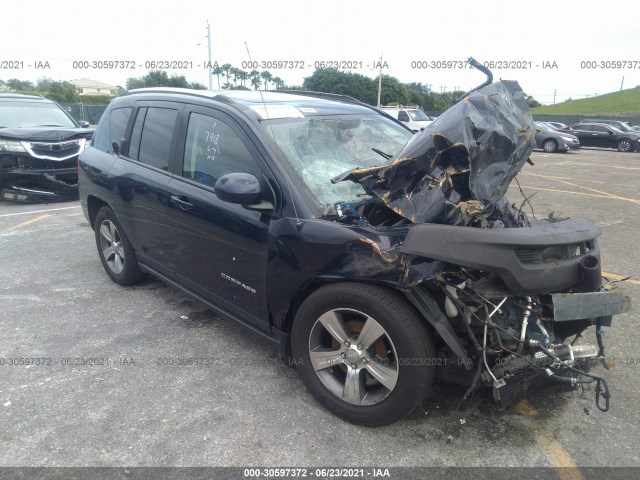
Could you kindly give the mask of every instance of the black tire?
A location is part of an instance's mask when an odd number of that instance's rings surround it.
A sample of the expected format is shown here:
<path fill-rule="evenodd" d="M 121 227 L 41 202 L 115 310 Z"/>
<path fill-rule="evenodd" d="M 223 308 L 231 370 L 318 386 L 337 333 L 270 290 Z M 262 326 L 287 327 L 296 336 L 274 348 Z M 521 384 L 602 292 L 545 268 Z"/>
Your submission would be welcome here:
<path fill-rule="evenodd" d="M 94 229 L 97 248 L 100 259 L 106 272 L 113 281 L 121 285 L 127 286 L 139 283 L 145 276 L 138 265 L 135 253 L 121 225 L 112 209 L 105 206 L 98 211 L 95 218 Z"/>
<path fill-rule="evenodd" d="M 621 152 L 630 152 L 634 151 L 633 141 L 629 139 L 625 138 L 623 138 L 618 142 L 617 149 Z"/>
<path fill-rule="evenodd" d="M 547 153 L 554 153 L 557 151 L 558 147 L 556 140 L 552 139 L 546 139 L 543 143 L 542 145 L 542 149 Z"/>
<path fill-rule="evenodd" d="M 309 391 L 320 403 L 337 416 L 352 423 L 370 427 L 388 425 L 405 417 L 424 399 L 433 380 L 435 363 L 433 342 L 423 320 L 401 294 L 385 288 L 368 284 L 350 283 L 339 283 L 322 287 L 308 297 L 297 312 L 292 331 L 292 353 L 301 379 Z M 325 324 L 338 325 L 334 332 L 343 330 L 334 335 L 326 328 Z M 348 342 L 342 342 L 338 339 L 345 335 Z"/>

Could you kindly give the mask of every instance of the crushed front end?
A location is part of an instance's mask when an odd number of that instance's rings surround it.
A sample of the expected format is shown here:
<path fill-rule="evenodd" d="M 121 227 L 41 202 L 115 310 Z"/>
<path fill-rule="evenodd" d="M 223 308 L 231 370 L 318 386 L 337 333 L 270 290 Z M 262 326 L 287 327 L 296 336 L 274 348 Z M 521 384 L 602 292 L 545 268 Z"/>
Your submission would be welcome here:
<path fill-rule="evenodd" d="M 508 229 L 484 229 L 428 224 L 416 225 L 410 231 L 401 249 L 404 254 L 442 260 L 442 266 L 438 276 L 429 282 L 431 296 L 440 308 L 440 320 L 450 324 L 459 344 L 458 357 L 462 365 L 476 368 L 468 394 L 482 384 L 492 388 L 494 398 L 503 408 L 523 397 L 529 389 L 549 381 L 563 382 L 573 386 L 596 382 L 596 404 L 602 411 L 608 409 L 610 395 L 605 379 L 588 372 L 600 360 L 606 366 L 602 327 L 611 326 L 612 316 L 630 310 L 630 298 L 602 279 L 597 238 L 601 232 L 594 224 L 574 219 L 547 219 L 528 227 Z M 593 344 L 577 343 L 588 329 L 594 330 Z"/>
<path fill-rule="evenodd" d="M 91 136 L 84 132 L 62 135 L 68 138 L 52 138 L 49 131 L 45 137 L 41 132 L 35 132 L 24 129 L 1 129 L 0 134 L 0 198 L 11 201 L 24 202 L 44 202 L 52 200 L 66 200 L 78 198 L 77 158 L 84 149 Z"/>
<path fill-rule="evenodd" d="M 531 207 L 526 196 L 519 206 L 506 200 L 505 193 L 534 150 L 534 126 L 523 92 L 516 82 L 500 81 L 468 95 L 413 138 L 399 155 L 385 166 L 347 171 L 332 180 L 361 183 L 367 192 L 378 197 L 380 203 L 412 223 L 402 244 L 385 252 L 398 254 L 399 262 L 407 268 L 403 278 L 413 278 L 412 284 L 399 284 L 403 292 L 439 335 L 441 354 L 457 360 L 459 368 L 445 369 L 445 377 L 468 384 L 467 397 L 482 384 L 493 389 L 493 398 L 504 407 L 523 397 L 529 389 L 553 380 L 575 386 L 595 382 L 596 406 L 606 412 L 611 397 L 605 379 L 588 371 L 597 361 L 606 365 L 601 329 L 611 325 L 612 316 L 630 310 L 630 299 L 602 277 L 598 240 L 601 230 L 590 222 L 575 219 L 537 218 L 522 211 L 525 206 Z M 433 267 L 415 281 L 421 258 Z M 578 340 L 590 329 L 594 331 L 594 344 L 584 344 Z"/>

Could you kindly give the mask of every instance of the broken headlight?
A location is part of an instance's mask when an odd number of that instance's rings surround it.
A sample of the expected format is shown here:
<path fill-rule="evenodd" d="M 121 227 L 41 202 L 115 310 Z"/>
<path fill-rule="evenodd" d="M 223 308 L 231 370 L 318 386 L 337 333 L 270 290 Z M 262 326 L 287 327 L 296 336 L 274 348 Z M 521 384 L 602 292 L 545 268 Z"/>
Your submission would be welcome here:
<path fill-rule="evenodd" d="M 26 149 L 22 146 L 21 142 L 6 140 L 0 140 L 0 152 L 21 153 L 27 153 Z"/>

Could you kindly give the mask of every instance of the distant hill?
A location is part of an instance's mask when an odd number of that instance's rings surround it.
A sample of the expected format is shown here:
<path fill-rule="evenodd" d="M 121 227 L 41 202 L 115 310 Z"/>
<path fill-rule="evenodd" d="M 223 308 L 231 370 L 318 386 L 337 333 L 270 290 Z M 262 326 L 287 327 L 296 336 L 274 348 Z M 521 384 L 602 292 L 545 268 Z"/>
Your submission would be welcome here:
<path fill-rule="evenodd" d="M 576 100 L 569 100 L 558 104 L 532 108 L 531 110 L 532 114 L 574 115 L 594 114 L 627 116 L 628 117 L 636 116 L 640 117 L 640 86 L 633 88 L 601 95 L 594 97 Z"/>

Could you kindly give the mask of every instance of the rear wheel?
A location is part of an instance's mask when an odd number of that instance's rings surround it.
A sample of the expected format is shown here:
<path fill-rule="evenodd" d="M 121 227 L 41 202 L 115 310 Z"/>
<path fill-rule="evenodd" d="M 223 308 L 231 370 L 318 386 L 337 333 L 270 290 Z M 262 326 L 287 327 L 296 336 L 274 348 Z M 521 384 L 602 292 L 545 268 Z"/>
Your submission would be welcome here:
<path fill-rule="evenodd" d="M 124 232 L 115 214 L 111 208 L 107 207 L 102 207 L 97 213 L 95 219 L 94 228 L 96 243 L 101 261 L 106 272 L 113 281 L 121 285 L 132 285 L 140 282 L 144 275 L 140 270 L 136 259 L 134 250 Z"/>
<path fill-rule="evenodd" d="M 618 142 L 618 143 L 617 147 L 620 152 L 629 152 L 633 151 L 633 144 L 631 140 L 627 139 L 623 139 Z"/>
<path fill-rule="evenodd" d="M 323 287 L 309 296 L 297 313 L 292 333 L 292 349 L 300 377 L 314 397 L 334 414 L 350 422 L 366 426 L 380 426 L 390 424 L 408 415 L 425 396 L 432 382 L 434 371 L 434 347 L 430 336 L 421 318 L 401 295 L 381 287 L 366 284 L 340 283 Z"/>
<path fill-rule="evenodd" d="M 558 146 L 556 141 L 552 139 L 549 139 L 545 140 L 542 146 L 543 150 L 548 153 L 553 153 L 557 151 Z"/>

